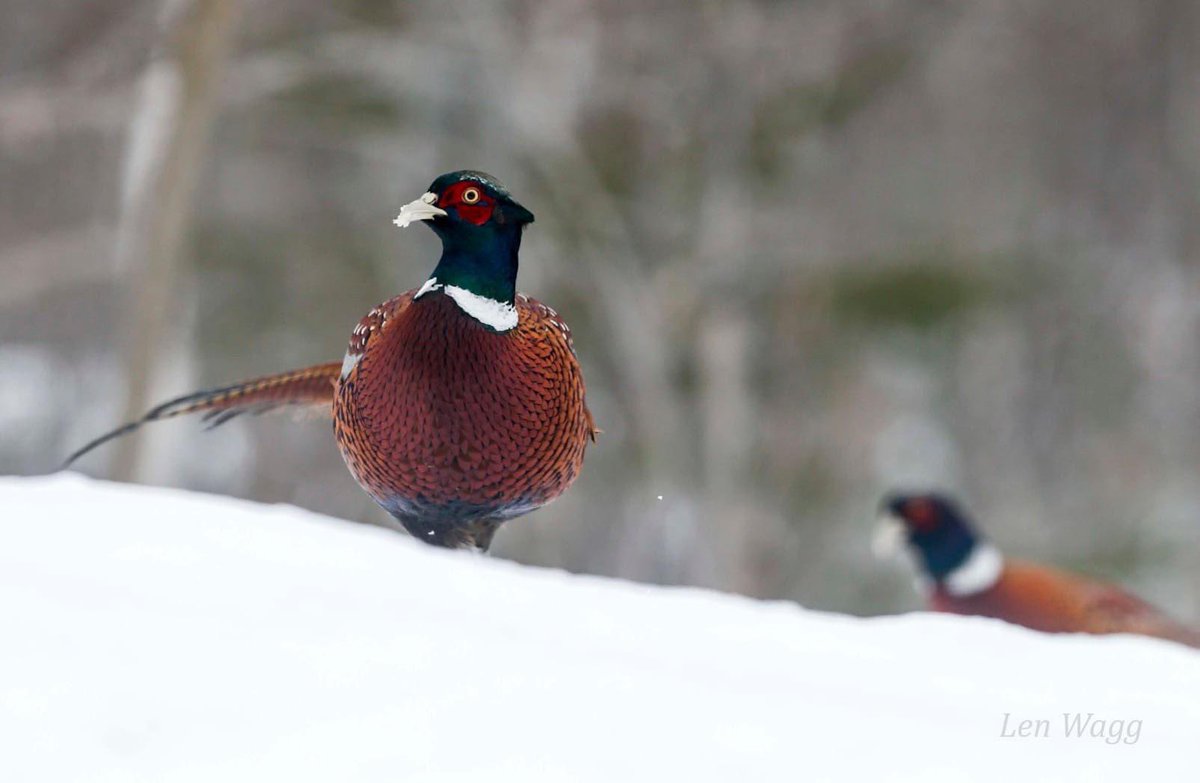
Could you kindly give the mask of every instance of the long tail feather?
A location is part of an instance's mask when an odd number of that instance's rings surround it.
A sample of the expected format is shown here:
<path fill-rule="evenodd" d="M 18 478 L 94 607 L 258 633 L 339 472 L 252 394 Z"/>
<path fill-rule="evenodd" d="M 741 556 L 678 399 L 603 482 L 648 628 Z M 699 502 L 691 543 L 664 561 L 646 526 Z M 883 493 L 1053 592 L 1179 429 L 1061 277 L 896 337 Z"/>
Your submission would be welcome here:
<path fill-rule="evenodd" d="M 102 444 L 132 432 L 150 422 L 193 413 L 203 413 L 203 419 L 209 428 L 216 427 L 243 413 L 258 414 L 284 406 L 319 405 L 331 406 L 342 363 L 329 363 L 259 378 L 220 388 L 192 393 L 166 402 L 152 409 L 140 419 L 126 424 L 93 440 L 76 451 L 65 460 L 61 469 L 66 469 L 80 458 Z"/>

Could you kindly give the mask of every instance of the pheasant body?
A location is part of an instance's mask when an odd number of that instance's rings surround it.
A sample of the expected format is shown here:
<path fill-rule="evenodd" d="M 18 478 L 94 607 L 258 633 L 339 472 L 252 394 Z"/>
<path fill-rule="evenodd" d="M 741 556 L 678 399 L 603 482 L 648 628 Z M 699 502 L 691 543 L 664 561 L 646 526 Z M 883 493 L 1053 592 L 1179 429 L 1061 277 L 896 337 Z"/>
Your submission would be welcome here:
<path fill-rule="evenodd" d="M 1128 633 L 1161 638 L 1200 648 L 1200 630 L 1181 624 L 1153 606 L 1117 586 L 1041 564 L 1006 559 L 974 527 L 954 501 L 938 494 L 911 495 L 897 494 L 886 498 L 881 508 L 892 533 L 880 541 L 906 540 L 917 561 L 930 610 L 941 612 L 992 617 L 1043 632 L 1105 634 Z"/>
<path fill-rule="evenodd" d="M 1200 648 L 1200 632 L 1175 621 L 1150 604 L 1118 587 L 1038 564 L 1010 560 L 1005 563 L 1002 573 L 991 587 L 976 594 L 962 596 L 954 595 L 941 586 L 935 586 L 929 597 L 930 608 L 936 611 L 965 615 L 992 617 L 1047 633 L 1085 633 L 1096 634 L 1131 633 L 1167 639 Z"/>
<path fill-rule="evenodd" d="M 468 315 L 444 291 L 410 291 L 377 308 L 355 329 L 334 399 L 334 427 L 339 447 L 352 474 L 366 491 L 418 538 L 446 546 L 485 546 L 499 523 L 544 505 L 562 493 L 580 472 L 585 445 L 595 429 L 584 401 L 584 386 L 568 329 L 550 308 L 522 295 L 516 295 L 517 327 L 496 333 Z"/>
<path fill-rule="evenodd" d="M 402 208 L 397 226 L 424 220 L 442 240 L 442 256 L 427 283 L 371 310 L 353 330 L 344 362 L 318 365 L 180 397 L 156 407 L 140 419 L 96 439 L 69 457 L 66 466 L 105 441 L 126 434 L 147 422 L 197 412 L 214 426 L 242 413 L 259 413 L 286 406 L 312 406 L 333 413 L 335 438 L 350 471 L 366 492 L 418 539 L 434 545 L 486 550 L 499 524 L 558 498 L 579 475 L 586 443 L 598 433 L 586 405 L 584 383 L 567 326 L 552 309 L 515 291 L 517 258 L 523 229 L 534 217 L 488 174 L 461 170 L 437 178 L 424 195 Z"/>

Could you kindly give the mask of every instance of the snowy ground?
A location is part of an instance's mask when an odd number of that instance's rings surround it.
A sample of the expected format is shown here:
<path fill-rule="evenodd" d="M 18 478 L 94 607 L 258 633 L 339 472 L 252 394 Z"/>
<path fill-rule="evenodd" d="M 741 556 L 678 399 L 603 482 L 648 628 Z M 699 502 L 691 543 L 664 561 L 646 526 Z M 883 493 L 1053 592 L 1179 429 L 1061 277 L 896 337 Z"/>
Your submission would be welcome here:
<path fill-rule="evenodd" d="M 1194 780 L 1200 713 L 1200 654 L 1148 638 L 1047 637 L 991 621 L 924 615 L 862 620 L 695 590 L 663 589 L 528 568 L 479 556 L 435 551 L 383 530 L 353 525 L 288 507 L 269 507 L 202 495 L 65 478 L 0 479 L 0 772 L 4 780 L 169 781 L 545 781 L 1088 780 Z M 1063 713 L 1093 713 L 1126 741 L 1140 720 L 1136 743 L 1064 736 Z M 1048 738 L 1000 737 L 1007 712 L 1011 732 L 1024 720 L 1048 720 Z"/>

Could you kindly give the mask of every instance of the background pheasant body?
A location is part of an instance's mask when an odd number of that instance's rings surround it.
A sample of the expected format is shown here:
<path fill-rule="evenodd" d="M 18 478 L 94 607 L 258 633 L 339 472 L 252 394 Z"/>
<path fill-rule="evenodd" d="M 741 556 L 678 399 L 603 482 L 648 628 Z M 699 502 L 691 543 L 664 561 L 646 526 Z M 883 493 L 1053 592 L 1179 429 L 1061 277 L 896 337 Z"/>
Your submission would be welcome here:
<path fill-rule="evenodd" d="M 937 494 L 896 494 L 884 499 L 881 510 L 885 520 L 883 543 L 905 542 L 910 547 L 924 587 L 929 608 L 935 611 L 996 618 L 1043 632 L 1107 634 L 1130 633 L 1165 639 L 1200 648 L 1200 631 L 1178 622 L 1155 607 L 1119 587 L 1045 565 L 1005 559 L 994 546 L 983 537 L 953 500 Z"/>
<path fill-rule="evenodd" d="M 433 545 L 487 549 L 497 527 L 504 521 L 536 509 L 559 496 L 579 475 L 586 443 L 597 433 L 585 402 L 585 387 L 567 326 L 553 309 L 514 291 L 521 231 L 534 218 L 492 178 L 478 172 L 460 171 L 438 177 L 423 197 L 403 207 L 397 225 L 426 220 L 443 241 L 443 255 L 433 275 L 421 288 L 408 291 L 371 310 L 353 330 L 344 360 L 264 377 L 171 400 L 151 410 L 143 418 L 97 438 L 70 456 L 66 465 L 110 439 L 126 434 L 147 422 L 198 412 L 214 427 L 242 413 L 259 413 L 287 406 L 312 406 L 332 413 L 337 443 L 352 474 L 369 495 L 418 538 Z"/>
<path fill-rule="evenodd" d="M 1038 564 L 1008 560 L 1000 576 L 991 588 L 969 596 L 956 596 L 937 586 L 929 597 L 930 608 L 936 611 L 993 617 L 1044 632 L 1057 633 L 1067 632 L 1096 634 L 1131 633 L 1168 639 L 1200 648 L 1200 633 L 1166 616 L 1154 606 L 1118 587 Z"/>

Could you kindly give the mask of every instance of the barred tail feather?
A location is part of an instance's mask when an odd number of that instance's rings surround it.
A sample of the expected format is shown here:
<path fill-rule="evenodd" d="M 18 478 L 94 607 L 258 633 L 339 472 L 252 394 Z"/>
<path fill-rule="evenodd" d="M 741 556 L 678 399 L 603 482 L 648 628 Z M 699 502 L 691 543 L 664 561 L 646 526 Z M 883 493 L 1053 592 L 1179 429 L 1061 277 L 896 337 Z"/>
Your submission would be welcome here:
<path fill-rule="evenodd" d="M 66 469 L 80 458 L 102 444 L 132 432 L 147 423 L 193 413 L 201 413 L 209 428 L 216 427 L 243 413 L 260 414 L 283 406 L 332 406 L 336 384 L 341 372 L 341 363 L 328 363 L 251 380 L 220 388 L 192 393 L 166 402 L 152 409 L 140 419 L 126 424 L 95 439 L 73 453 L 64 462 L 61 469 Z"/>

